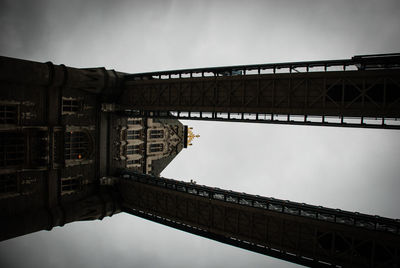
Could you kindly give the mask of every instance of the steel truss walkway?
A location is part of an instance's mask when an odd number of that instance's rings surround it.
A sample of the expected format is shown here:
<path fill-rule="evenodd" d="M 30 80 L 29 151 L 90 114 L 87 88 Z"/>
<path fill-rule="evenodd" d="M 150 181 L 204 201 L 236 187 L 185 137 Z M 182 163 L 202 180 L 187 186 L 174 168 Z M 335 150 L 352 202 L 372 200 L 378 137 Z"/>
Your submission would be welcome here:
<path fill-rule="evenodd" d="M 314 267 L 398 267 L 400 260 L 400 221 L 381 217 L 332 209 L 242 193 L 235 192 L 179 181 L 124 171 L 116 185 L 118 191 L 121 196 L 122 211 L 191 233 L 256 252 L 296 263 Z"/>
<path fill-rule="evenodd" d="M 384 54 L 382 55 L 356 56 L 347 60 L 316 61 L 236 66 L 181 70 L 125 75 L 123 83 L 123 91 L 117 102 L 128 115 L 163 117 L 173 117 L 181 119 L 269 123 L 282 124 L 333 126 L 400 129 L 400 54 Z"/>

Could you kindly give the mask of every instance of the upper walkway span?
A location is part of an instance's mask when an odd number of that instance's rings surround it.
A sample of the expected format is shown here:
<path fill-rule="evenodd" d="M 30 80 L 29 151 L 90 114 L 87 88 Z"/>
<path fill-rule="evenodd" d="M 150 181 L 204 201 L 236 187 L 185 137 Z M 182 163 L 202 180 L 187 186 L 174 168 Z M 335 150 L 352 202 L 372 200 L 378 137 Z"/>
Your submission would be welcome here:
<path fill-rule="evenodd" d="M 122 84 L 122 93 L 117 102 L 128 114 L 140 116 L 169 117 L 173 116 L 181 119 L 270 123 L 283 124 L 379 128 L 400 129 L 400 54 L 354 56 L 352 59 L 338 60 L 280 63 L 190 69 L 125 75 Z"/>

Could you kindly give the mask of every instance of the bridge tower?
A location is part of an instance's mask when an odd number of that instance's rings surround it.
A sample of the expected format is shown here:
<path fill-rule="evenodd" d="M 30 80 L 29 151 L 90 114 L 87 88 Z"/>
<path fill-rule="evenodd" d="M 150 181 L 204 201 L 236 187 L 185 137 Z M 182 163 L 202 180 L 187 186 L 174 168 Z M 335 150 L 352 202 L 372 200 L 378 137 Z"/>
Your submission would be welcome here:
<path fill-rule="evenodd" d="M 400 263 L 400 221 L 396 220 L 223 190 L 159 177 L 161 171 L 189 142 L 194 135 L 178 119 L 374 128 L 400 129 L 400 54 L 379 55 L 358 56 L 345 60 L 300 62 L 207 68 L 136 74 L 127 74 L 101 68 L 78 69 L 50 63 L 42 63 L 0 57 L 0 209 L 0 241 L 40 230 L 47 230 L 75 221 L 100 219 L 122 212 L 141 217 L 201 236 L 285 260 L 310 266 L 359 267 L 397 267 Z"/>

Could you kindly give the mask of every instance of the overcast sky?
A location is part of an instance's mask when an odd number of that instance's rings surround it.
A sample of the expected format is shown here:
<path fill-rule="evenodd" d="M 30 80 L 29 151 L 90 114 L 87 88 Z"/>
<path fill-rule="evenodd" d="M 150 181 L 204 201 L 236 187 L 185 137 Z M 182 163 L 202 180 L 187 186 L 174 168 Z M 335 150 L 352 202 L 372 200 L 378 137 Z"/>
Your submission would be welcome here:
<path fill-rule="evenodd" d="M 290 1 L 39 1 L 0 0 L 0 55 L 79 67 L 104 67 L 130 73 L 185 68 L 307 60 L 350 58 L 355 55 L 400 52 L 400 2 L 380 0 Z M 295 201 L 396 218 L 400 218 L 400 178 L 400 131 L 222 123 L 200 122 L 187 122 L 201 137 L 179 155 L 162 174 L 166 177 L 185 180 L 194 179 L 200 184 Z M 201 238 L 125 214 L 120 214 L 99 222 L 73 223 L 50 232 L 44 231 L 0 243 L 0 267 L 74 267 L 228 267 L 260 267 L 297 267 L 292 264 Z"/>

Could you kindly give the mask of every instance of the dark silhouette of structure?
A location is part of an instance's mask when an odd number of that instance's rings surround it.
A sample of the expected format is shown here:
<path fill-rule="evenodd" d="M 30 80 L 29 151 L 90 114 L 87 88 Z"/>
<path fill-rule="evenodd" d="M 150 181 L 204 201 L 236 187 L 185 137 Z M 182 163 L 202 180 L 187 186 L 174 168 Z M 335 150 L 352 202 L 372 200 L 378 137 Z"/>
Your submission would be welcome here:
<path fill-rule="evenodd" d="M 1 89 L 0 110 L 0 202 L 1 214 L 0 239 L 3 240 L 76 221 L 101 219 L 119 212 L 125 212 L 208 238 L 285 260 L 310 266 L 361 267 L 397 267 L 400 262 L 400 222 L 396 220 L 234 192 L 158 177 L 163 168 L 189 143 L 193 134 L 176 119 L 182 118 L 189 119 L 376 128 L 400 128 L 395 120 L 400 119 L 400 54 L 357 56 L 349 60 L 322 61 L 209 68 L 138 74 L 125 74 L 102 68 L 79 69 L 48 63 L 41 63 L 0 57 L 0 85 Z"/>

